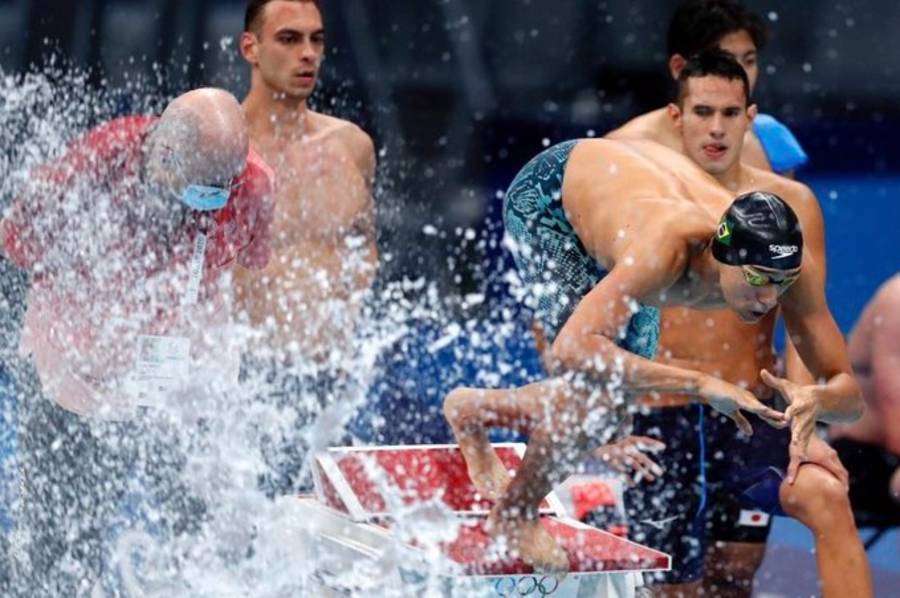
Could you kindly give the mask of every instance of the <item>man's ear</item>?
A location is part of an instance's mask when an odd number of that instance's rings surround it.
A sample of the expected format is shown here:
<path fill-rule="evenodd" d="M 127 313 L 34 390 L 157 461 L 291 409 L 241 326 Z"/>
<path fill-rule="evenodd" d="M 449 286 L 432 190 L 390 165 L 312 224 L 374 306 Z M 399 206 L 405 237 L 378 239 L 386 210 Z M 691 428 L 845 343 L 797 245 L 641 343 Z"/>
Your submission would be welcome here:
<path fill-rule="evenodd" d="M 673 79 L 677 80 L 683 70 L 686 63 L 686 59 L 682 55 L 678 54 L 673 54 L 669 60 L 669 67 L 670 73 Z"/>
<path fill-rule="evenodd" d="M 241 34 L 239 44 L 240 52 L 244 59 L 250 64 L 254 66 L 258 63 L 257 53 L 258 51 L 258 39 L 255 33 L 246 31 Z"/>
<path fill-rule="evenodd" d="M 747 109 L 747 114 L 749 119 L 752 121 L 755 119 L 758 114 L 758 106 L 755 104 L 751 104 Z"/>
<path fill-rule="evenodd" d="M 681 109 L 677 104 L 673 103 L 669 103 L 667 107 L 667 113 L 673 125 L 676 129 L 680 129 L 682 122 L 682 113 Z"/>

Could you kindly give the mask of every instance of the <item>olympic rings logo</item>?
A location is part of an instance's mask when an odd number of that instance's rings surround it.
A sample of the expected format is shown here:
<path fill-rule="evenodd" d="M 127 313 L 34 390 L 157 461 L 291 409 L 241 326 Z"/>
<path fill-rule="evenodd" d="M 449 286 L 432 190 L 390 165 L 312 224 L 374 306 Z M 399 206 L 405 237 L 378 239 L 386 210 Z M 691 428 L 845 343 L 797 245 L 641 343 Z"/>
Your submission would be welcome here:
<path fill-rule="evenodd" d="M 494 585 L 497 595 L 502 597 L 523 596 L 529 596 L 533 595 L 546 596 L 553 594 L 558 590 L 560 583 L 558 578 L 551 576 L 544 576 L 539 578 L 535 576 L 524 576 L 519 578 L 505 577 L 497 580 Z"/>

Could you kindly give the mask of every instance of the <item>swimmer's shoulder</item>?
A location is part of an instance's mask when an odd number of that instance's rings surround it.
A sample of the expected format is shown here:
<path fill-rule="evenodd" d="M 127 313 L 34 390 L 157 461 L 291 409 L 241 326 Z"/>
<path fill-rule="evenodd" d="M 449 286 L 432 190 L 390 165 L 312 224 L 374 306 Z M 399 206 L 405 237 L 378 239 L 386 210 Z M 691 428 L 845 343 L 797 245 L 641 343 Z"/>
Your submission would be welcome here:
<path fill-rule="evenodd" d="M 877 307 L 895 314 L 900 314 L 900 273 L 897 273 L 882 284 L 876 292 L 872 304 Z M 899 324 L 900 318 L 896 318 Z"/>
<path fill-rule="evenodd" d="M 616 212 L 623 212 L 622 198 L 626 197 L 630 199 L 629 205 L 634 205 L 639 198 L 647 198 L 650 202 L 666 198 L 677 199 L 679 195 L 674 188 L 675 177 L 671 176 L 682 166 L 690 167 L 690 161 L 681 154 L 653 141 L 645 140 L 615 140 L 603 138 L 597 139 L 581 139 L 571 152 L 564 176 L 563 191 L 564 198 L 583 197 L 596 208 L 600 203 L 607 204 Z"/>
<path fill-rule="evenodd" d="M 880 286 L 863 310 L 850 336 L 848 347 L 857 362 L 867 362 L 871 353 L 871 345 L 874 335 L 884 333 L 893 339 L 900 335 L 900 273 L 897 273 Z"/>
<path fill-rule="evenodd" d="M 365 177 L 369 179 L 374 175 L 375 161 L 375 150 L 374 143 L 370 135 L 359 126 L 351 121 L 320 113 L 311 113 L 314 119 L 315 127 L 318 135 L 331 137 L 339 141 L 342 147 L 346 149 Z"/>
<path fill-rule="evenodd" d="M 709 214 L 696 205 L 670 200 L 644 200 L 645 217 L 636 221 L 632 231 L 634 239 L 627 252 L 647 265 L 656 273 L 661 284 L 660 289 L 668 288 L 682 278 L 690 262 L 692 256 L 702 251 L 708 243 L 715 229 L 715 223 Z"/>
<path fill-rule="evenodd" d="M 745 134 L 743 149 L 741 156 L 741 161 L 746 164 L 755 168 L 771 172 L 773 170 L 765 150 L 761 142 L 752 129 Z"/>
<path fill-rule="evenodd" d="M 344 142 L 353 145 L 367 145 L 372 146 L 372 141 L 371 136 L 367 133 L 358 125 L 350 121 L 333 116 L 311 111 L 310 115 L 313 120 L 314 127 L 317 134 L 324 136 L 335 136 L 339 138 Z"/>
<path fill-rule="evenodd" d="M 652 136 L 653 132 L 653 128 L 650 124 L 652 113 L 647 113 L 634 118 L 617 128 L 607 133 L 604 138 L 610 140 L 617 140 L 644 139 Z"/>
<path fill-rule="evenodd" d="M 682 152 L 680 141 L 676 138 L 671 140 L 667 134 L 657 135 L 651 135 L 631 134 L 619 129 L 602 138 L 581 139 L 578 146 L 594 147 L 596 152 L 602 153 L 617 154 L 656 162 L 685 161 L 689 160 Z"/>
<path fill-rule="evenodd" d="M 627 222 L 638 234 L 636 240 L 654 252 L 680 251 L 698 243 L 706 243 L 712 236 L 717 224 L 710 213 L 697 204 L 677 199 L 649 198 L 637 198 L 631 202 L 631 208 L 623 211 L 628 214 Z"/>
<path fill-rule="evenodd" d="M 754 168 L 745 164 L 745 168 L 749 169 L 753 176 L 760 181 L 759 189 L 774 193 L 786 201 L 797 214 L 804 226 L 822 226 L 823 218 L 821 207 L 812 189 L 805 184 L 775 173 L 769 170 Z"/>
<path fill-rule="evenodd" d="M 745 162 L 743 164 L 745 169 L 752 174 L 753 178 L 759 180 L 762 188 L 781 196 L 788 201 L 809 200 L 815 200 L 815 196 L 811 188 L 803 183 L 776 173 L 769 169 L 759 168 Z"/>
<path fill-rule="evenodd" d="M 655 217 L 663 228 L 664 233 L 681 243 L 693 244 L 698 241 L 705 243 L 710 239 L 718 224 L 708 211 L 696 203 L 677 200 L 668 200 L 666 208 L 654 213 Z"/>
<path fill-rule="evenodd" d="M 573 152 L 573 158 L 582 161 L 586 158 L 588 162 L 588 177 L 594 176 L 597 163 L 609 162 L 618 167 L 614 170 L 621 176 L 606 179 L 610 184 L 627 185 L 635 194 L 664 197 L 681 194 L 673 189 L 682 184 L 694 184 L 707 185 L 710 179 L 702 170 L 681 151 L 659 142 L 648 139 L 602 139 L 582 140 Z M 582 145 L 593 149 L 579 154 L 579 150 Z M 566 177 L 570 173 L 567 168 Z"/>
<path fill-rule="evenodd" d="M 667 128 L 668 122 L 665 107 L 637 116 L 618 128 L 606 134 L 604 138 L 612 140 L 649 140 L 664 144 L 669 138 Z"/>

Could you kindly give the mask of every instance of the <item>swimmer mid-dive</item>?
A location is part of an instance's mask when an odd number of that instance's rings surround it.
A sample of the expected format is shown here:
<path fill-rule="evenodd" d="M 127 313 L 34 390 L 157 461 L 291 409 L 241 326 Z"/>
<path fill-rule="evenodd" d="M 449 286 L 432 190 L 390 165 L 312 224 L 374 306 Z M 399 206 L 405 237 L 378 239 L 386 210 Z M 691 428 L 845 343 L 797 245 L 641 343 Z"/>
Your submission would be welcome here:
<path fill-rule="evenodd" d="M 506 233 L 541 334 L 551 343 L 548 360 L 554 378 L 512 390 L 457 389 L 447 397 L 444 410 L 466 459 L 473 482 L 482 494 L 497 500 L 489 518 L 489 529 L 527 562 L 542 570 L 567 570 L 567 556 L 539 523 L 538 507 L 543 497 L 596 445 L 604 443 L 620 421 L 628 403 L 650 392 L 686 393 L 733 419 L 742 432 L 752 432 L 741 410 L 756 414 L 775 426 L 786 425 L 787 416 L 762 404 L 750 391 L 707 374 L 651 361 L 659 334 L 658 307 L 680 305 L 698 309 L 730 308 L 744 321 L 755 322 L 780 305 L 790 334 L 822 384 L 798 387 L 764 373 L 765 382 L 782 390 L 803 435 L 816 420 L 840 421 L 858 418 L 862 401 L 849 364 L 844 342 L 825 301 L 823 267 L 803 252 L 802 224 L 790 206 L 773 193 L 752 192 L 733 199 L 732 194 L 685 156 L 651 141 L 580 140 L 563 143 L 538 154 L 515 178 L 505 198 L 504 214 Z M 492 451 L 485 430 L 493 426 L 518 428 L 530 434 L 527 454 L 513 479 Z"/>

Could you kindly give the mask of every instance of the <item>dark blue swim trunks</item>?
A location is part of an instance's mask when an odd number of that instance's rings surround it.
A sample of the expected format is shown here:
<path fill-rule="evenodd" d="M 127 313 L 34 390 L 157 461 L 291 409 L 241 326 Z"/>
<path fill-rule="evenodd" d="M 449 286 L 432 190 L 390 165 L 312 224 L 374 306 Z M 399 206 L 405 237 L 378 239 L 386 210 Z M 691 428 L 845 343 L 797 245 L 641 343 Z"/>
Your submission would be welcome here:
<path fill-rule="evenodd" d="M 672 584 L 689 583 L 703 578 L 705 554 L 708 548 L 718 542 L 753 544 L 766 543 L 769 534 L 772 515 L 781 515 L 778 491 L 787 466 L 790 431 L 772 429 L 756 417 L 750 417 L 755 432 L 750 437 L 739 433 L 733 421 L 697 403 L 685 406 L 655 409 L 635 415 L 632 434 L 656 438 L 666 443 L 666 449 L 652 457 L 665 471 L 655 482 L 639 484 L 625 491 L 630 538 L 672 555 L 672 571 L 653 575 L 657 582 Z"/>

